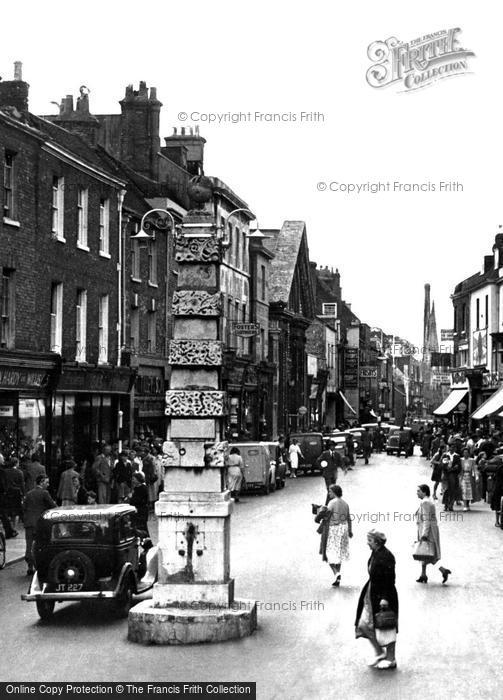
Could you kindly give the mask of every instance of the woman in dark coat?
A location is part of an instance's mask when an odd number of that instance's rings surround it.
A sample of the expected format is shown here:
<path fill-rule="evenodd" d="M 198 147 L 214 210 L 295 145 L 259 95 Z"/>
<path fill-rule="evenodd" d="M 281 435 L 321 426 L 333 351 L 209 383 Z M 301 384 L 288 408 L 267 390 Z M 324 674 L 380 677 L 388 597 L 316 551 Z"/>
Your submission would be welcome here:
<path fill-rule="evenodd" d="M 496 518 L 495 527 L 501 527 L 501 503 L 503 496 L 503 462 L 501 462 L 498 467 L 494 475 L 494 486 L 490 504 L 491 510 L 495 511 Z"/>
<path fill-rule="evenodd" d="M 395 650 L 398 627 L 398 597 L 395 585 L 395 559 L 393 555 L 385 546 L 386 536 L 382 533 L 372 529 L 367 535 L 367 543 L 372 552 L 368 565 L 369 579 L 362 590 L 358 603 L 355 624 L 356 637 L 366 637 L 371 643 L 376 653 L 375 657 L 370 664 L 380 669 L 389 669 L 396 668 Z M 397 624 L 395 630 L 375 630 L 375 616 L 383 606 L 396 613 Z"/>

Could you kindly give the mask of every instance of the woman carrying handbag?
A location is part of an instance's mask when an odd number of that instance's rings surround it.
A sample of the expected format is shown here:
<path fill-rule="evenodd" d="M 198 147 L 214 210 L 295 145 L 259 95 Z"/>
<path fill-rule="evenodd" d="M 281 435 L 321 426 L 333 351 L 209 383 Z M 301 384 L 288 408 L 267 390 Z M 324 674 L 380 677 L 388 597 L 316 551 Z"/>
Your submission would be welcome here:
<path fill-rule="evenodd" d="M 417 487 L 417 495 L 421 502 L 416 514 L 417 522 L 417 543 L 413 558 L 421 562 L 421 574 L 417 581 L 419 583 L 428 583 L 428 578 L 426 572 L 426 567 L 430 564 L 436 564 L 440 559 L 441 554 L 440 549 L 440 545 L 439 530 L 436 515 L 435 505 L 430 498 L 430 489 L 428 485 L 423 484 Z M 442 575 L 442 583 L 446 582 L 451 571 L 441 566 L 439 569 Z"/>

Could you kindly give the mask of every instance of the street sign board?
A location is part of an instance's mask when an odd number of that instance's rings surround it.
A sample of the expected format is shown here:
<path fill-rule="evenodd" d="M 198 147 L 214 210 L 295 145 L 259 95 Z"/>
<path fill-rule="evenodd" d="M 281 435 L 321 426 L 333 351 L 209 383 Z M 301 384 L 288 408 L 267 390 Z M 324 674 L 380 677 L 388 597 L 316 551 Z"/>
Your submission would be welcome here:
<path fill-rule="evenodd" d="M 300 406 L 298 409 L 298 414 L 302 416 L 307 414 L 308 410 L 307 407 L 303 406 Z"/>
<path fill-rule="evenodd" d="M 453 329 L 441 329 L 441 341 L 452 341 L 454 332 Z"/>
<path fill-rule="evenodd" d="M 368 366 L 360 366 L 360 368 L 359 375 L 361 379 L 371 378 L 377 378 L 377 368 Z"/>
<path fill-rule="evenodd" d="M 242 323 L 234 322 L 232 327 L 235 334 L 241 337 L 252 337 L 258 335 L 260 331 L 260 325 L 256 323 Z"/>
<path fill-rule="evenodd" d="M 359 354 L 358 348 L 350 348 L 345 348 L 344 369 L 344 384 L 345 388 L 354 388 L 358 387 L 358 376 Z"/>

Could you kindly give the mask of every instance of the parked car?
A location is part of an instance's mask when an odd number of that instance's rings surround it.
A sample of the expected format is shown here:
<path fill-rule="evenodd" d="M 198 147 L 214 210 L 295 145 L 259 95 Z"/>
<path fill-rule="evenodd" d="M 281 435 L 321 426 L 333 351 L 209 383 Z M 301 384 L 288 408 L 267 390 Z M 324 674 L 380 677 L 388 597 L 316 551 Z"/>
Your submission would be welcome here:
<path fill-rule="evenodd" d="M 22 600 L 35 602 L 39 616 L 46 621 L 52 616 L 56 602 L 76 601 L 88 599 L 110 601 L 118 615 L 126 616 L 132 604 L 133 595 L 142 593 L 152 587 L 153 583 L 142 584 L 141 580 L 146 570 L 146 540 L 142 541 L 132 522 L 136 509 L 128 504 L 73 506 L 48 510 L 41 517 L 37 525 L 34 552 L 36 568 L 28 593 L 22 596 Z"/>
<path fill-rule="evenodd" d="M 263 491 L 266 496 L 271 491 L 276 490 L 276 466 L 272 462 L 269 450 L 266 444 L 261 442 L 248 442 L 244 443 L 232 443 L 231 447 L 238 447 L 243 461 L 243 471 L 245 483 L 242 490 L 259 489 Z"/>
<path fill-rule="evenodd" d="M 290 444 L 293 439 L 297 439 L 303 458 L 299 459 L 299 470 L 301 470 L 305 473 L 309 472 L 320 471 L 320 469 L 316 463 L 316 461 L 323 451 L 323 435 L 319 432 L 308 432 L 306 433 L 294 433 L 290 434 Z"/>
<path fill-rule="evenodd" d="M 358 456 L 363 456 L 362 437 L 363 430 L 360 428 L 352 428 L 346 431 L 352 435 L 355 447 L 355 454 Z"/>
<path fill-rule="evenodd" d="M 399 450 L 401 427 L 392 426 L 389 431 L 386 443 L 386 453 L 389 455 L 393 454 L 397 454 Z M 410 434 L 409 444 L 407 452 L 407 456 L 412 456 L 414 447 L 413 435 L 410 427 L 404 427 L 403 430 Z"/>
<path fill-rule="evenodd" d="M 263 444 L 267 446 L 270 455 L 271 465 L 275 471 L 275 482 L 278 489 L 284 488 L 286 481 L 286 465 L 283 459 L 280 447 L 277 442 L 263 442 Z"/>

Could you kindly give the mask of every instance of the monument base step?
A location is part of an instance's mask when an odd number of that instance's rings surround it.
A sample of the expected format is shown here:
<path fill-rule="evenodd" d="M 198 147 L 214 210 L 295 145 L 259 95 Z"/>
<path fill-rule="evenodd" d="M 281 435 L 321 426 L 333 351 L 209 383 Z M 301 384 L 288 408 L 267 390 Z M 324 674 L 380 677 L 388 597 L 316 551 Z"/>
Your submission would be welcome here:
<path fill-rule="evenodd" d="M 181 645 L 201 643 L 218 642 L 250 636 L 257 627 L 257 610 L 255 601 L 236 598 L 230 607 L 219 607 L 202 603 L 199 608 L 195 603 L 161 608 L 154 607 L 151 600 L 142 601 L 130 610 L 128 618 L 128 640 L 135 643 L 165 645 Z"/>

